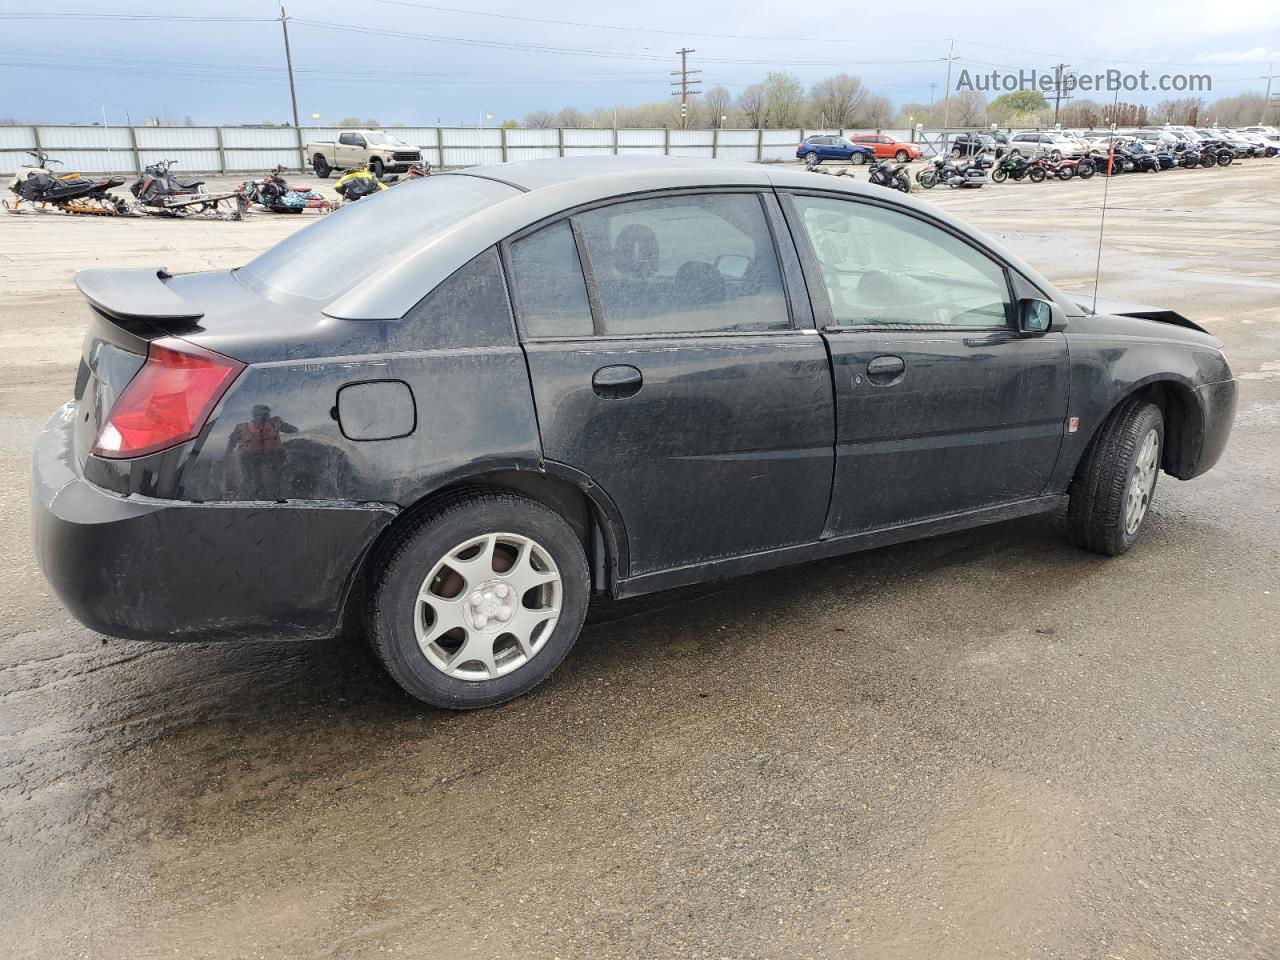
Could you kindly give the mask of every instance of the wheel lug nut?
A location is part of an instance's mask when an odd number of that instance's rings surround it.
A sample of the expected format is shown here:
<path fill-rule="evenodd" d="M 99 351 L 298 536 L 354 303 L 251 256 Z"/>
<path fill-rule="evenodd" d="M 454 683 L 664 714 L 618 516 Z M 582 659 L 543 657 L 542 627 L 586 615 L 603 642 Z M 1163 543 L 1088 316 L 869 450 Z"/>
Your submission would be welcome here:
<path fill-rule="evenodd" d="M 477 591 L 468 598 L 472 606 L 477 606 L 483 601 L 483 597 L 481 593 Z"/>
<path fill-rule="evenodd" d="M 494 592 L 498 598 L 506 598 L 510 589 L 504 584 L 500 584 L 494 588 Z"/>
<path fill-rule="evenodd" d="M 510 620 L 512 616 L 512 607 L 505 605 L 500 608 L 499 617 L 504 623 Z"/>
<path fill-rule="evenodd" d="M 476 616 L 473 621 L 474 627 L 477 629 L 483 629 L 487 624 L 487 618 L 484 616 Z"/>

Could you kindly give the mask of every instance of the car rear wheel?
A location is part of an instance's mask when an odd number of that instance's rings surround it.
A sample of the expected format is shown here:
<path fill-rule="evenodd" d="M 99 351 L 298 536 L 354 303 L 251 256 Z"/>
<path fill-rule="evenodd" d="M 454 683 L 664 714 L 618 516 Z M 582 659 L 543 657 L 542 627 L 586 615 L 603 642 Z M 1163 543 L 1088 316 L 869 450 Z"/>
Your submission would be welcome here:
<path fill-rule="evenodd" d="M 370 639 L 383 666 L 410 695 L 436 707 L 470 709 L 499 704 L 529 691 L 549 676 L 574 644 L 586 613 L 590 581 L 585 555 L 578 537 L 564 519 L 541 503 L 501 490 L 477 490 L 451 497 L 406 529 L 385 549 L 374 575 L 367 616 Z"/>
<path fill-rule="evenodd" d="M 1084 549 L 1107 555 L 1118 555 L 1128 550 L 1137 539 L 1149 509 L 1161 467 L 1164 424 L 1160 409 L 1152 404 L 1132 399 L 1117 409 L 1099 430 L 1078 466 L 1071 485 L 1068 513 L 1068 528 L 1072 541 Z"/>
<path fill-rule="evenodd" d="M 313 159 L 313 169 L 316 176 L 322 179 L 326 179 L 330 176 L 331 168 L 322 154 L 317 154 Z"/>
<path fill-rule="evenodd" d="M 803 156 L 807 165 L 815 165 L 821 160 L 815 151 L 810 151 Z"/>

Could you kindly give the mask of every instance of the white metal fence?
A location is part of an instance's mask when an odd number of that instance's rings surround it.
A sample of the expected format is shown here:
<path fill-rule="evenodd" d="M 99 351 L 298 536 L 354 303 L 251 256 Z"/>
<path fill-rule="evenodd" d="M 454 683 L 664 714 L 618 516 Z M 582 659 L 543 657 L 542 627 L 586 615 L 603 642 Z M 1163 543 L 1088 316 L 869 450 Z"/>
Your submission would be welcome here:
<path fill-rule="evenodd" d="M 340 130 L 334 128 L 51 126 L 0 126 L 0 174 L 13 172 L 32 161 L 25 151 L 40 149 L 61 162 L 63 170 L 96 173 L 140 173 L 145 165 L 167 158 L 176 160 L 179 172 L 234 174 L 266 170 L 278 164 L 297 170 L 303 162 L 303 144 L 313 140 L 335 140 Z M 796 146 L 804 137 L 815 134 L 843 135 L 872 131 L 796 129 L 789 130 L 765 129 L 682 130 L 674 129 L 521 129 L 424 127 L 420 128 L 384 128 L 387 132 L 421 148 L 425 159 L 434 166 L 466 166 L 545 157 L 648 154 L 763 161 L 794 159 Z M 880 130 L 908 141 L 911 130 Z"/>

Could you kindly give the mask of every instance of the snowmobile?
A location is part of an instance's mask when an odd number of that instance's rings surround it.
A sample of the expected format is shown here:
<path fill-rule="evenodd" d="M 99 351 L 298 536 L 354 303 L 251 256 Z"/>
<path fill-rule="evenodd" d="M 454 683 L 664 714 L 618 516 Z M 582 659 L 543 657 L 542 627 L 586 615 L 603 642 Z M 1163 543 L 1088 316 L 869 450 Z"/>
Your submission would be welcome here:
<path fill-rule="evenodd" d="M 357 167 L 348 171 L 335 185 L 335 190 L 345 201 L 354 201 L 389 188 L 387 185 L 365 167 Z"/>
<path fill-rule="evenodd" d="M 278 164 L 265 178 L 245 182 L 235 191 L 249 204 L 256 204 L 275 213 L 300 213 L 305 209 L 314 209 L 326 214 L 336 205 L 315 191 L 298 190 L 288 184 L 283 175 L 284 167 Z"/>
<path fill-rule="evenodd" d="M 247 206 L 246 201 L 234 191 L 211 193 L 204 191 L 204 180 L 182 181 L 169 172 L 175 160 L 163 160 L 146 167 L 143 175 L 129 188 L 138 202 L 138 208 L 146 213 L 161 216 L 180 217 L 211 213 L 212 218 L 239 220 Z M 221 209 L 224 203 L 228 209 Z"/>
<path fill-rule="evenodd" d="M 124 183 L 122 176 L 94 180 L 77 173 L 55 174 L 49 166 L 60 163 L 38 149 L 27 153 L 36 159 L 36 166 L 20 167 L 8 187 L 17 197 L 11 208 L 7 200 L 3 205 L 12 212 L 21 212 L 20 207 L 23 202 L 42 207 L 52 206 L 66 213 L 114 216 L 128 214 L 129 208 L 125 201 L 112 195 L 107 191 Z"/>

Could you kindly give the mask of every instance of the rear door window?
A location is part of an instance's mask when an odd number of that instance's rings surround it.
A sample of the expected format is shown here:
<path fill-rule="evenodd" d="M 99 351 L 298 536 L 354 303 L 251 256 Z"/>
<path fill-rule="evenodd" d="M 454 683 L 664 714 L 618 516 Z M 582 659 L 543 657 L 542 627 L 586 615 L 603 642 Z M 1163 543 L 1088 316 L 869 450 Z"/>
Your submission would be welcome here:
<path fill-rule="evenodd" d="M 514 242 L 511 247 L 512 286 L 518 312 L 526 334 L 531 337 L 584 337 L 593 334 L 593 318 L 575 239 L 569 221 L 562 220 Z"/>
<path fill-rule="evenodd" d="M 585 211 L 577 217 L 598 296 L 602 331 L 607 335 L 643 335 L 709 332 L 749 332 L 787 329 L 791 325 L 787 301 L 773 239 L 760 197 L 752 192 L 677 196 L 631 201 Z"/>

